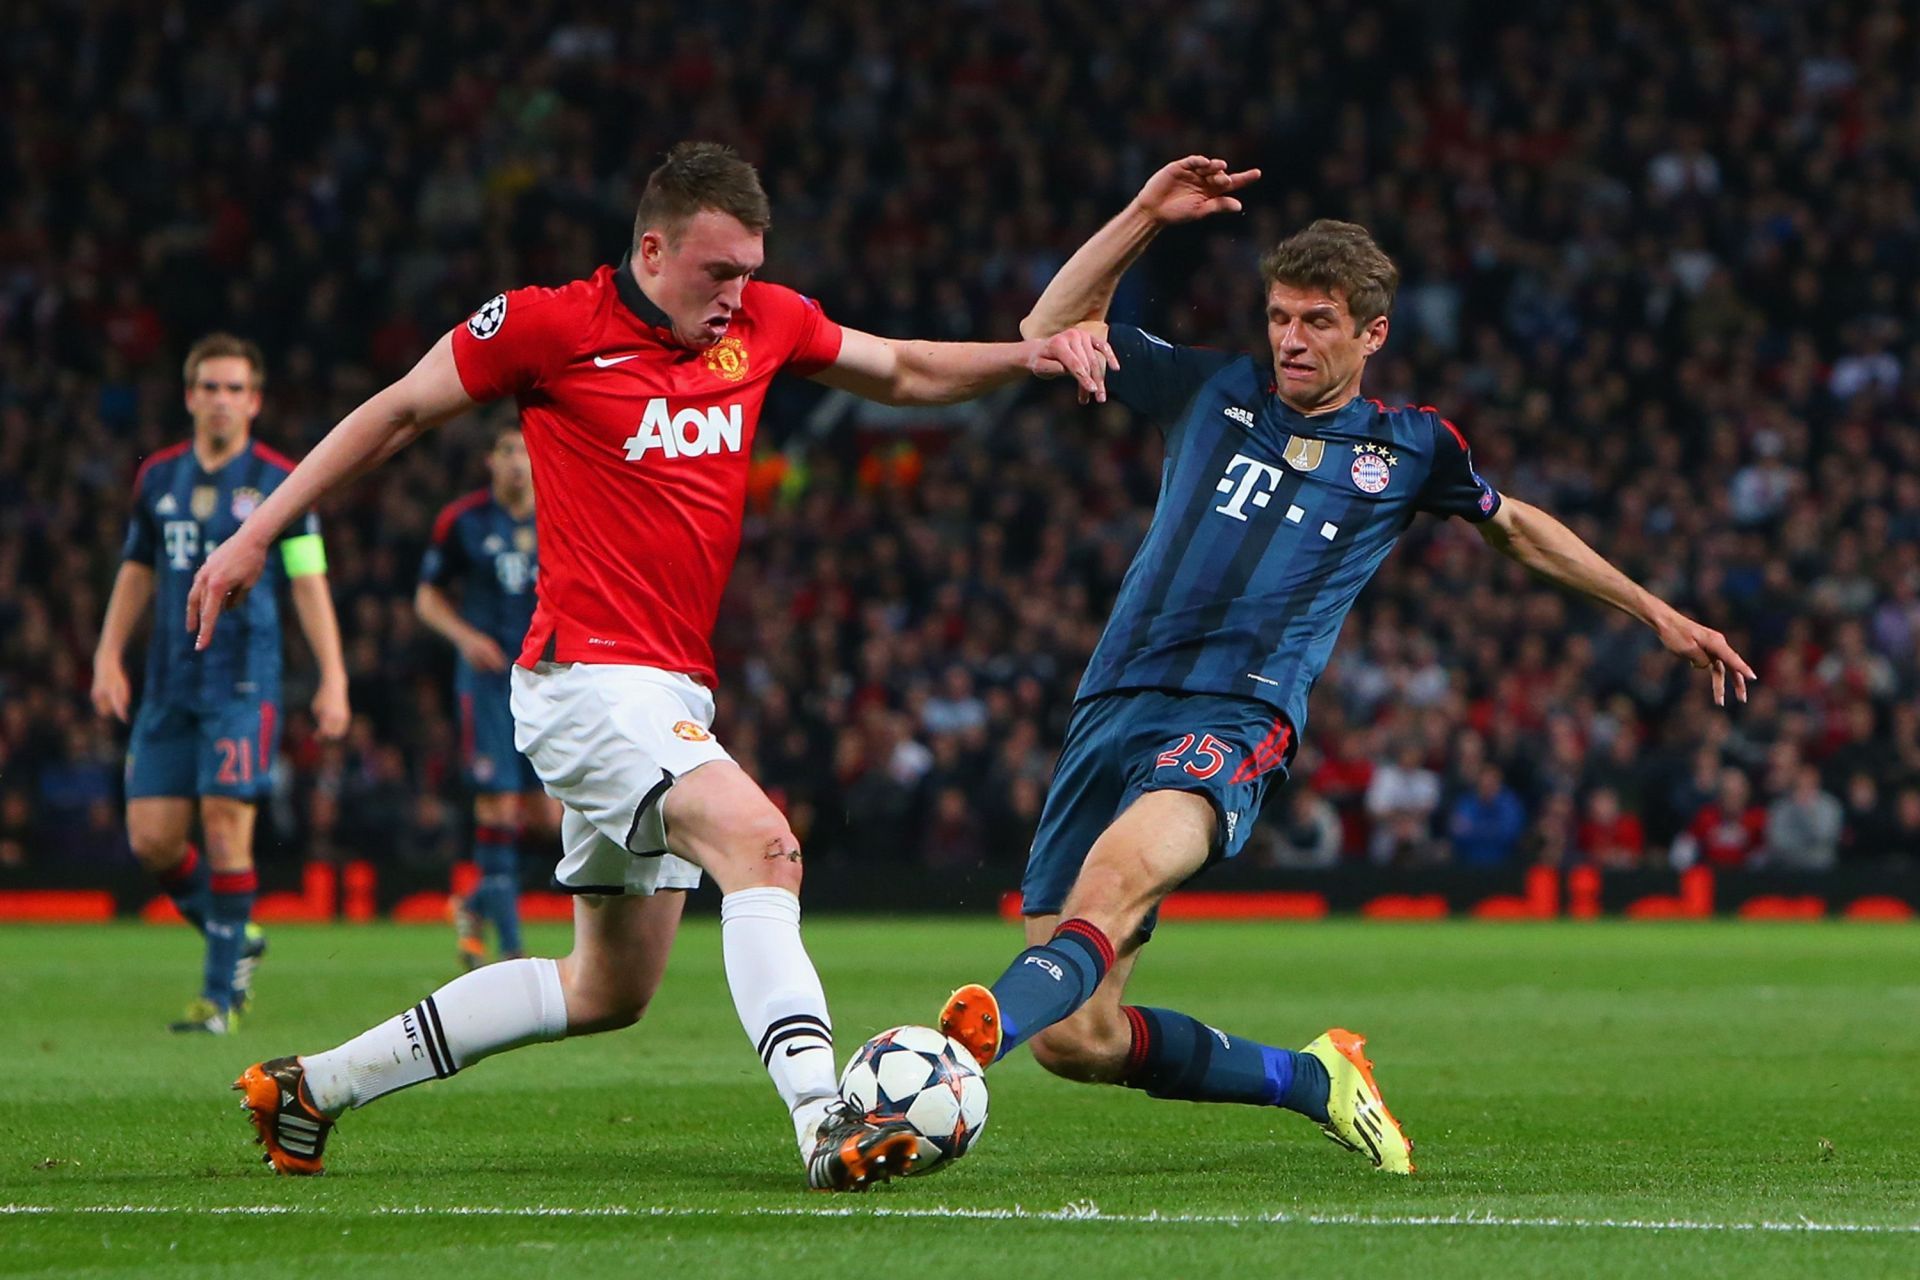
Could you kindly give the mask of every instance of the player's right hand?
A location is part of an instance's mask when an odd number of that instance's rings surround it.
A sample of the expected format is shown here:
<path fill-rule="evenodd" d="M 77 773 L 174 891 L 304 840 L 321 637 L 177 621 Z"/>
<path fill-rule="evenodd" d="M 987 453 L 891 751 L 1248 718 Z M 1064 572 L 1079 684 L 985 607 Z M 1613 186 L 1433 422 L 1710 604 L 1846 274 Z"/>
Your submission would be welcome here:
<path fill-rule="evenodd" d="M 1232 173 L 1224 160 L 1194 155 L 1170 163 L 1151 176 L 1134 200 L 1136 205 L 1161 225 L 1190 221 L 1223 212 L 1240 212 L 1243 206 L 1233 193 L 1259 179 L 1261 172 L 1258 168 Z"/>
<path fill-rule="evenodd" d="M 509 660 L 498 644 L 489 636 L 478 632 L 464 639 L 458 644 L 461 655 L 476 672 L 496 673 L 508 670 Z"/>
<path fill-rule="evenodd" d="M 1079 328 L 1070 328 L 1042 341 L 1037 352 L 1029 361 L 1029 369 L 1039 378 L 1048 379 L 1066 376 L 1076 379 L 1079 403 L 1085 404 L 1091 400 L 1103 403 L 1107 400 L 1105 381 L 1108 370 L 1120 368 L 1118 359 L 1105 337 Z"/>
<path fill-rule="evenodd" d="M 125 722 L 129 719 L 130 699 L 130 684 L 123 665 L 119 659 L 96 658 L 91 691 L 92 706 L 100 716 Z"/>
<path fill-rule="evenodd" d="M 213 550 L 196 574 L 188 596 L 186 612 L 186 629 L 196 636 L 195 649 L 202 652 L 210 644 L 219 616 L 226 607 L 239 605 L 264 571 L 266 550 L 241 534 L 237 534 Z"/>

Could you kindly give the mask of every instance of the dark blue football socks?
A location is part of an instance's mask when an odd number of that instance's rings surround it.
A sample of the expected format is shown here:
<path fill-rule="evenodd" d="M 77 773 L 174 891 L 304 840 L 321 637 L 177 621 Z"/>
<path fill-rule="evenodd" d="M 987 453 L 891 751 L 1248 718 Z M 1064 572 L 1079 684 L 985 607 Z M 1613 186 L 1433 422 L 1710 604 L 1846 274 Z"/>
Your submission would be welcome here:
<path fill-rule="evenodd" d="M 203 995 L 224 1013 L 232 1008 L 236 967 L 245 944 L 245 937 L 257 886 L 256 873 L 248 871 L 231 873 L 215 873 L 210 876 L 210 906 L 206 920 L 206 953 Z"/>
<path fill-rule="evenodd" d="M 183 918 L 204 935 L 210 906 L 210 870 L 195 846 L 189 842 L 184 857 L 173 867 L 156 876 L 162 890 L 167 894 Z"/>
<path fill-rule="evenodd" d="M 475 863 L 482 876 L 469 901 L 472 911 L 495 926 L 500 954 L 504 956 L 517 956 L 523 952 L 519 907 L 520 879 L 519 833 L 515 828 L 483 825 L 477 829 L 475 839 Z"/>
<path fill-rule="evenodd" d="M 1114 961 L 1114 948 L 1103 932 L 1083 919 L 1064 920 L 1047 943 L 1025 949 L 991 987 L 998 1006 L 1002 1036 L 999 1057 L 1003 1057 L 1028 1038 L 1073 1014 L 1091 997 Z"/>
<path fill-rule="evenodd" d="M 1159 1098 L 1206 1102 L 1231 1102 L 1284 1107 L 1326 1124 L 1330 1081 L 1323 1063 L 1310 1055 L 1229 1036 L 1181 1012 L 1123 1005 L 1132 1033 L 1132 1046 L 1122 1083 Z"/>

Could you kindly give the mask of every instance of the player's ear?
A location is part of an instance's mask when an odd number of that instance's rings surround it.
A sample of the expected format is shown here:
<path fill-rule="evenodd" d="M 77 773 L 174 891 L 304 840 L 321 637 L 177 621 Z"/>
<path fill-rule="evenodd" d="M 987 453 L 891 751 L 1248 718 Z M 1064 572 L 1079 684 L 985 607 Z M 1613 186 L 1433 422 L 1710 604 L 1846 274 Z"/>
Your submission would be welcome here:
<path fill-rule="evenodd" d="M 667 248 L 666 238 L 659 230 L 650 229 L 642 232 L 637 244 L 637 257 L 651 269 L 657 270 Z"/>
<path fill-rule="evenodd" d="M 1383 313 L 1366 324 L 1363 329 L 1365 341 L 1365 351 L 1368 356 L 1375 354 L 1384 346 L 1390 326 L 1388 317 Z"/>

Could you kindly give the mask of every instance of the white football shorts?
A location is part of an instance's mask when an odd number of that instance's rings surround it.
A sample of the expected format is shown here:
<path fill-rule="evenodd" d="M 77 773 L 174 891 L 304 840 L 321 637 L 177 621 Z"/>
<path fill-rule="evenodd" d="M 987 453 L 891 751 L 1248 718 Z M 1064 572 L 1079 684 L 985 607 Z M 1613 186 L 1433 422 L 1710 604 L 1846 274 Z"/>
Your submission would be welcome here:
<path fill-rule="evenodd" d="M 530 670 L 515 664 L 510 675 L 516 746 L 531 763 L 547 792 L 564 805 L 561 833 L 563 854 L 554 878 L 562 888 L 575 893 L 648 895 L 662 889 L 691 889 L 700 882 L 700 868 L 668 852 L 661 802 L 674 781 L 704 763 L 731 758 L 710 732 L 715 708 L 710 690 L 685 675 L 645 666 L 541 662 Z"/>

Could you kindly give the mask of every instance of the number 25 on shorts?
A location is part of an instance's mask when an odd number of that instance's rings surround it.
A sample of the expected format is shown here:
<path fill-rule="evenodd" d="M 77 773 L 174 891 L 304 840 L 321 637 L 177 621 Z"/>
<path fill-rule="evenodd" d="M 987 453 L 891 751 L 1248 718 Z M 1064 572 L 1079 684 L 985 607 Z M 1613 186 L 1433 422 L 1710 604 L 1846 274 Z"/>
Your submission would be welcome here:
<path fill-rule="evenodd" d="M 1236 752 L 1235 748 L 1210 734 L 1200 737 L 1196 746 L 1196 734 L 1189 733 L 1184 736 L 1177 745 L 1162 753 L 1156 761 L 1156 768 L 1180 767 L 1194 778 L 1204 780 L 1212 777 L 1225 765 L 1227 756 Z"/>

